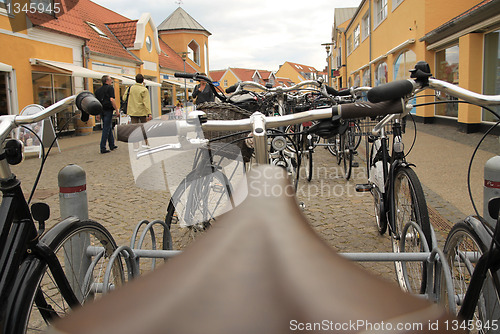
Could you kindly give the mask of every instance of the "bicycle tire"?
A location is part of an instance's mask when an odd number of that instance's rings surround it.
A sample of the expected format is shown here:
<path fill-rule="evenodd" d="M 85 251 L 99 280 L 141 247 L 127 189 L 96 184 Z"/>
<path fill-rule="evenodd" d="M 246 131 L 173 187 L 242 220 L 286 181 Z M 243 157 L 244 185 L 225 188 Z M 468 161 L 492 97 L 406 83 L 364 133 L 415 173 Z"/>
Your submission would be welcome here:
<path fill-rule="evenodd" d="M 452 274 L 452 282 L 455 295 L 457 314 L 462 304 L 466 292 L 469 288 L 469 284 L 474 270 L 476 266 L 477 259 L 487 251 L 488 247 L 479 236 L 472 226 L 463 221 L 455 224 L 450 231 L 445 242 L 444 248 L 445 260 L 450 267 Z M 488 323 L 491 324 L 500 322 L 500 285 L 498 273 L 492 273 L 488 271 L 481 289 L 478 302 L 472 319 L 463 319 L 466 320 L 472 320 L 476 324 L 479 320 L 484 324 Z M 443 283 L 443 277 L 441 279 L 439 295 L 442 302 L 446 309 L 450 310 L 446 287 Z M 485 328 L 481 331 L 474 330 L 470 333 L 492 333 L 498 331 L 488 330 Z"/>
<path fill-rule="evenodd" d="M 335 138 L 337 137 L 333 137 L 326 140 L 326 147 L 330 153 L 332 155 L 336 157 L 337 154 Z"/>
<path fill-rule="evenodd" d="M 306 177 L 308 182 L 312 181 L 313 173 L 313 149 L 314 145 L 313 140 L 312 138 L 308 138 L 306 137 L 304 141 L 304 146 L 302 157 L 303 155 L 305 164 L 306 173 Z"/>
<path fill-rule="evenodd" d="M 213 215 L 214 211 L 221 207 L 218 206 L 211 209 L 210 205 L 217 202 L 221 205 L 226 205 L 227 201 L 230 200 L 231 190 L 228 190 L 228 180 L 220 173 L 213 173 L 209 175 L 214 179 L 209 179 L 205 178 L 192 181 L 190 174 L 180 183 L 169 202 L 165 219 L 165 223 L 169 227 L 172 240 L 172 248 L 175 250 L 182 250 L 190 244 L 199 236 L 212 226 L 216 219 Z M 217 196 L 210 196 L 211 193 L 220 193 L 222 187 L 227 190 L 223 192 L 221 197 Z M 185 223 L 179 222 L 179 214 L 182 218 Z"/>
<path fill-rule="evenodd" d="M 395 171 L 393 180 L 394 212 L 393 216 L 395 220 L 394 225 L 394 229 L 391 236 L 393 252 L 425 252 L 424 240 L 430 249 L 433 247 L 432 242 L 430 221 L 424 193 L 420 182 L 415 172 L 409 167 L 400 167 Z M 397 278 L 402 290 L 412 293 L 424 293 L 426 289 L 427 278 L 426 262 L 413 262 L 395 261 L 395 266 Z M 419 226 L 424 235 L 422 236 L 414 226 L 410 226 L 407 230 L 404 237 L 401 235 L 405 226 L 411 222 Z"/>
<path fill-rule="evenodd" d="M 59 261 L 67 278 L 71 285 L 80 303 L 83 304 L 97 298 L 101 295 L 99 289 L 102 284 L 103 274 L 107 266 L 107 260 L 117 248 L 115 241 L 107 229 L 100 224 L 94 221 L 65 220 L 50 230 L 42 237 L 41 241 L 53 250 Z M 9 299 L 10 305 L 6 318 L 5 333 L 25 333 L 38 332 L 46 329 L 50 322 L 65 315 L 71 310 L 64 297 L 45 261 L 36 256 L 30 256 L 23 262 L 19 276 L 23 277 L 18 281 Z M 122 261 L 115 261 L 111 270 L 112 279 L 107 287 L 114 288 L 123 284 L 125 279 Z M 87 252 L 88 246 L 100 247 L 97 252 L 101 255 L 94 258 L 94 266 L 87 267 L 92 260 L 87 257 L 81 256 L 82 252 Z M 78 259 L 77 263 L 71 260 Z M 77 268 L 87 268 L 82 270 Z"/>
<path fill-rule="evenodd" d="M 357 150 L 361 142 L 362 135 L 363 133 L 358 121 L 355 121 L 353 124 L 352 129 L 354 136 L 354 145 L 353 150 Z"/>
<path fill-rule="evenodd" d="M 343 166 L 343 173 L 346 180 L 350 179 L 352 173 L 353 151 L 353 139 L 354 141 L 353 134 L 350 127 L 348 128 L 342 137 L 342 144 Z"/>

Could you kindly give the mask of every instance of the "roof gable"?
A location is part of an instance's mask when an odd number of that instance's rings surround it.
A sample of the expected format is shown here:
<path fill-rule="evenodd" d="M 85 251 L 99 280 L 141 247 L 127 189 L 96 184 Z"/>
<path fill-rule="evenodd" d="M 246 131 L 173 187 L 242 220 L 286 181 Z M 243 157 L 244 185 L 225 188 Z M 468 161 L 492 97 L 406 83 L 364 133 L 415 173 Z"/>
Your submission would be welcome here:
<path fill-rule="evenodd" d="M 164 20 L 158 27 L 158 31 L 167 30 L 191 30 L 202 31 L 206 32 L 211 35 L 206 29 L 193 18 L 183 9 L 179 6 L 175 11 Z"/>

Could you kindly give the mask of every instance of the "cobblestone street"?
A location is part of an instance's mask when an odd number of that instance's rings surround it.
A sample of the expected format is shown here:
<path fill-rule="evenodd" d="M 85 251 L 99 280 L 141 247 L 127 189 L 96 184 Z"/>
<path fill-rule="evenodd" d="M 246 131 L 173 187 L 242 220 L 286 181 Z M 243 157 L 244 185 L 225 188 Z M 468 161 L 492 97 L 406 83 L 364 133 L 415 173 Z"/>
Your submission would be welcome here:
<path fill-rule="evenodd" d="M 46 201 L 51 207 L 52 212 L 48 227 L 60 220 L 57 175 L 61 168 L 70 163 L 79 165 L 86 171 L 89 208 L 89 218 L 98 221 L 108 228 L 119 245 L 128 245 L 136 224 L 142 220 L 164 219 L 169 197 L 168 191 L 149 191 L 136 187 L 131 170 L 127 144 L 119 143 L 119 148 L 108 154 L 99 154 L 100 131 L 87 136 L 60 139 L 61 153 L 55 149 L 49 156 L 33 201 Z M 314 156 L 314 175 L 311 184 L 302 177 L 298 189 L 298 200 L 305 203 L 305 213 L 314 228 L 326 242 L 339 252 L 391 252 L 391 243 L 389 237 L 379 235 L 376 229 L 372 196 L 368 193 L 356 193 L 354 189 L 356 183 L 366 183 L 363 143 L 355 160 L 359 163 L 359 168 L 354 168 L 352 180 L 346 182 L 342 176 L 342 171 L 328 151 L 320 147 L 316 148 Z M 424 186 L 432 222 L 442 243 L 447 229 L 457 220 L 473 212 L 460 203 L 468 201 L 462 182 L 455 181 L 457 177 L 465 172 L 476 138 L 460 133 L 453 134 L 467 139 L 460 143 L 420 131 L 415 146 L 408 159 L 417 165 L 416 171 Z M 40 162 L 36 157 L 29 157 L 21 165 L 12 167 L 22 181 L 24 192 L 28 193 L 34 181 Z M 477 197 L 481 195 L 482 164 L 492 155 L 491 151 L 498 150 L 497 138 L 493 137 L 488 140 L 486 152 L 480 150 L 477 164 L 479 169 L 473 177 Z M 393 263 L 367 262 L 360 265 L 389 280 L 395 281 Z M 436 158 L 448 152 L 456 153 L 448 159 Z M 433 132 L 429 125 L 417 124 L 418 128 Z M 410 128 L 405 136 L 408 141 L 414 139 Z M 453 145 L 456 150 L 447 150 L 446 145 Z M 454 171 L 444 174 L 439 172 L 446 169 Z M 437 146 L 445 151 L 434 150 Z M 456 177 L 449 179 L 450 174 Z"/>

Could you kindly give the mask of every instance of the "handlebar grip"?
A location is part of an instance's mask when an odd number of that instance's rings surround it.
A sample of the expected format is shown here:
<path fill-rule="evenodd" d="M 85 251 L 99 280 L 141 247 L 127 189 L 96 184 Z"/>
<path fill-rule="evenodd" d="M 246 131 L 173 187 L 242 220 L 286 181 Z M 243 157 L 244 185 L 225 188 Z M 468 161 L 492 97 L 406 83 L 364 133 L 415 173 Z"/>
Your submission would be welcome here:
<path fill-rule="evenodd" d="M 338 105 L 338 114 L 344 119 L 350 119 L 367 117 L 384 116 L 390 114 L 398 114 L 404 112 L 404 104 L 402 100 L 398 99 L 399 100 L 386 101 L 377 103 L 363 102 L 358 102 Z"/>
<path fill-rule="evenodd" d="M 174 72 L 174 77 L 182 78 L 193 79 L 195 75 L 195 74 L 190 73 L 176 72 L 175 74 Z"/>
<path fill-rule="evenodd" d="M 238 82 L 237 84 L 235 84 L 229 87 L 224 91 L 229 94 L 230 93 L 231 93 L 235 92 L 238 86 Z"/>
<path fill-rule="evenodd" d="M 88 114 L 93 115 L 99 115 L 102 113 L 103 109 L 101 104 L 97 99 L 91 92 L 87 91 L 82 91 L 84 92 L 79 93 L 76 98 L 76 105 L 78 109 Z"/>
<path fill-rule="evenodd" d="M 117 140 L 124 142 L 139 142 L 152 137 L 159 137 L 174 136 L 178 134 L 177 125 L 176 121 L 162 121 L 154 120 L 146 123 L 138 124 L 133 124 L 117 125 Z"/>
<path fill-rule="evenodd" d="M 409 94 L 413 91 L 414 87 L 411 81 L 407 80 L 397 80 L 373 88 L 368 91 L 367 95 L 368 101 L 375 103 L 379 102 L 392 100 L 401 98 Z"/>
<path fill-rule="evenodd" d="M 340 91 L 338 91 L 335 89 L 329 86 L 325 86 L 326 88 L 326 90 L 329 95 L 338 96 L 350 96 L 351 94 L 350 90 L 348 89 L 344 89 Z"/>

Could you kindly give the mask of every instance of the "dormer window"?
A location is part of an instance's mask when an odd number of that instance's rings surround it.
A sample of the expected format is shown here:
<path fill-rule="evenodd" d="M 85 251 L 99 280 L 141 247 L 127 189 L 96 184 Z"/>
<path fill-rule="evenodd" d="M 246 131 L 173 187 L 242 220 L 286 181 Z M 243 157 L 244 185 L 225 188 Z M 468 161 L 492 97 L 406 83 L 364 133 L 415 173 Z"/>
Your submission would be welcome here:
<path fill-rule="evenodd" d="M 93 23 L 91 22 L 86 22 L 95 32 L 99 34 L 99 36 L 106 38 L 108 38 L 108 36 L 99 28 Z"/>

